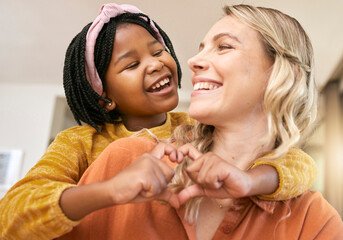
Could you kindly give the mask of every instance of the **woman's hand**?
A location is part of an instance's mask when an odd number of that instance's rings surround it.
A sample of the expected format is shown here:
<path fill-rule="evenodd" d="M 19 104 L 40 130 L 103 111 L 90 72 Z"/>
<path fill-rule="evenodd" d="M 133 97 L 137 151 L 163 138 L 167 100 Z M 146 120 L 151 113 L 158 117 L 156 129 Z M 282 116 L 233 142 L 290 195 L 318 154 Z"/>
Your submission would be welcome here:
<path fill-rule="evenodd" d="M 174 147 L 160 142 L 152 151 L 141 156 L 134 162 L 115 176 L 108 180 L 99 182 L 95 182 L 66 189 L 62 194 L 60 200 L 60 205 L 62 210 L 69 219 L 78 220 L 82 218 L 93 211 L 118 204 L 133 203 L 148 201 L 153 199 L 165 201 L 175 208 L 179 207 L 178 197 L 167 189 L 167 185 L 174 175 L 174 170 L 161 160 L 166 154 L 172 158 L 176 158 L 176 151 Z"/>
<path fill-rule="evenodd" d="M 174 170 L 161 160 L 166 155 L 170 156 L 172 159 L 176 158 L 176 151 L 174 147 L 165 143 L 159 143 L 150 153 L 146 153 L 141 156 L 134 162 L 111 179 L 105 182 L 106 187 L 111 194 L 114 206 L 116 204 L 135 203 L 142 202 L 154 199 L 161 200 L 168 202 L 177 209 L 179 206 L 177 195 L 171 192 L 167 189 L 167 185 L 171 180 L 174 175 Z"/>
<path fill-rule="evenodd" d="M 183 161 L 184 156 L 188 156 L 192 161 L 186 169 L 188 176 L 197 184 L 195 184 L 184 189 L 177 195 L 181 204 L 194 197 L 205 196 L 216 198 L 237 198 L 246 196 L 251 191 L 252 183 L 251 175 L 247 172 L 238 168 L 211 152 L 204 154 L 201 153 L 190 144 L 186 144 L 178 149 L 178 161 Z"/>

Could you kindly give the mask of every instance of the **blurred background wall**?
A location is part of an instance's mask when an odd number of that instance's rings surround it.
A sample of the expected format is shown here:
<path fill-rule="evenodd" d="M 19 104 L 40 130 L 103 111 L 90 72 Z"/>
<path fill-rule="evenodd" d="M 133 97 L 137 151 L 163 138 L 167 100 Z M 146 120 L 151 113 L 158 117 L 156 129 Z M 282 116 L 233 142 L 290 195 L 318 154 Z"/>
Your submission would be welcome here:
<path fill-rule="evenodd" d="M 75 124 L 65 102 L 62 84 L 62 74 L 65 51 L 72 38 L 88 23 L 94 20 L 98 13 L 101 5 L 111 1 L 89 0 L 32 0 L 28 1 L 16 0 L 0 0 L 0 148 L 23 150 L 24 155 L 20 172 L 21 178 L 33 166 L 45 151 L 49 143 L 59 131 Z M 186 63 L 188 58 L 196 54 L 200 42 L 208 30 L 222 15 L 222 5 L 243 3 L 276 8 L 298 19 L 310 36 L 314 47 L 316 63 L 316 79 L 321 93 L 320 116 L 315 133 L 304 148 L 317 162 L 319 169 L 319 176 L 313 188 L 322 192 L 331 204 L 343 215 L 343 140 L 342 112 L 343 96 L 343 31 L 341 27 L 343 20 L 343 0 L 324 1 L 320 0 L 257 0 L 253 1 L 207 0 L 129 0 L 125 1 L 119 0 L 115 3 L 127 3 L 135 5 L 150 16 L 167 32 L 173 43 L 183 70 L 183 80 L 178 111 L 187 111 L 191 91 L 190 72 Z M 0 197 L 5 193 L 0 191 Z"/>

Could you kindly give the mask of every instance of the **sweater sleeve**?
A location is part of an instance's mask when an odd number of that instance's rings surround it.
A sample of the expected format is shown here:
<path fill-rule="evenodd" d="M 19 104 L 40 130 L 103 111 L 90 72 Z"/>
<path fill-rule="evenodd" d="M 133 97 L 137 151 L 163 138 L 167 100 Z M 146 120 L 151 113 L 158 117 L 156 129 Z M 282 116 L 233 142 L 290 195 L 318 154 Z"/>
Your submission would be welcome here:
<path fill-rule="evenodd" d="M 0 233 L 0 239 L 52 239 L 69 231 L 78 223 L 67 218 L 62 211 L 59 204 L 59 200 L 62 192 L 68 188 L 76 186 L 81 174 L 87 167 L 87 161 L 85 152 L 80 142 L 71 141 L 66 135 L 59 134 L 56 139 L 49 147 L 47 151 L 32 169 L 28 172 L 24 178 L 17 183 L 11 188 L 0 202 L 0 220 L 1 224 Z"/>
<path fill-rule="evenodd" d="M 279 178 L 279 184 L 278 188 L 274 193 L 266 195 L 261 195 L 257 197 L 263 200 L 284 200 L 292 198 L 297 196 L 301 194 L 311 187 L 315 180 L 318 172 L 317 167 L 313 159 L 307 154 L 301 150 L 297 148 L 292 148 L 288 153 L 279 159 L 271 160 L 260 159 L 255 162 L 252 168 L 256 167 L 260 165 L 268 165 L 272 166 L 277 170 Z"/>

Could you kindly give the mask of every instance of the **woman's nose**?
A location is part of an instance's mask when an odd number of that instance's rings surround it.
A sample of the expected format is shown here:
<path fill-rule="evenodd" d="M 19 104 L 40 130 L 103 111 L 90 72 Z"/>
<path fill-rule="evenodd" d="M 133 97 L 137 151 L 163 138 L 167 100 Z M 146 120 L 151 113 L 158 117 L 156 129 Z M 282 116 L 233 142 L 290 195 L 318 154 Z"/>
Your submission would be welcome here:
<path fill-rule="evenodd" d="M 192 57 L 188 60 L 188 65 L 190 69 L 194 72 L 201 70 L 206 70 L 208 67 L 208 62 L 207 62 L 205 57 L 199 53 L 198 54 Z"/>
<path fill-rule="evenodd" d="M 163 66 L 164 68 L 164 63 L 161 61 L 157 59 L 152 59 L 148 64 L 147 70 L 148 74 L 154 73 L 154 72 L 162 70 Z"/>

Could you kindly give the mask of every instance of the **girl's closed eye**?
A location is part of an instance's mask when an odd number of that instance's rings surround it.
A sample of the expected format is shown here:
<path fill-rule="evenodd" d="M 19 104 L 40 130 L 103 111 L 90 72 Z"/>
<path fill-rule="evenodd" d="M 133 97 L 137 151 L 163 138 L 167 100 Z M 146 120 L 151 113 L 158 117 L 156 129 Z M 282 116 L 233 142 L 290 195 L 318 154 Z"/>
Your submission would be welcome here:
<path fill-rule="evenodd" d="M 161 56 L 164 50 L 165 49 L 161 49 L 153 53 L 153 56 Z"/>
<path fill-rule="evenodd" d="M 139 64 L 139 62 L 135 61 L 137 62 L 133 62 L 131 63 L 127 66 L 126 66 L 124 70 L 128 70 L 136 68 Z"/>

